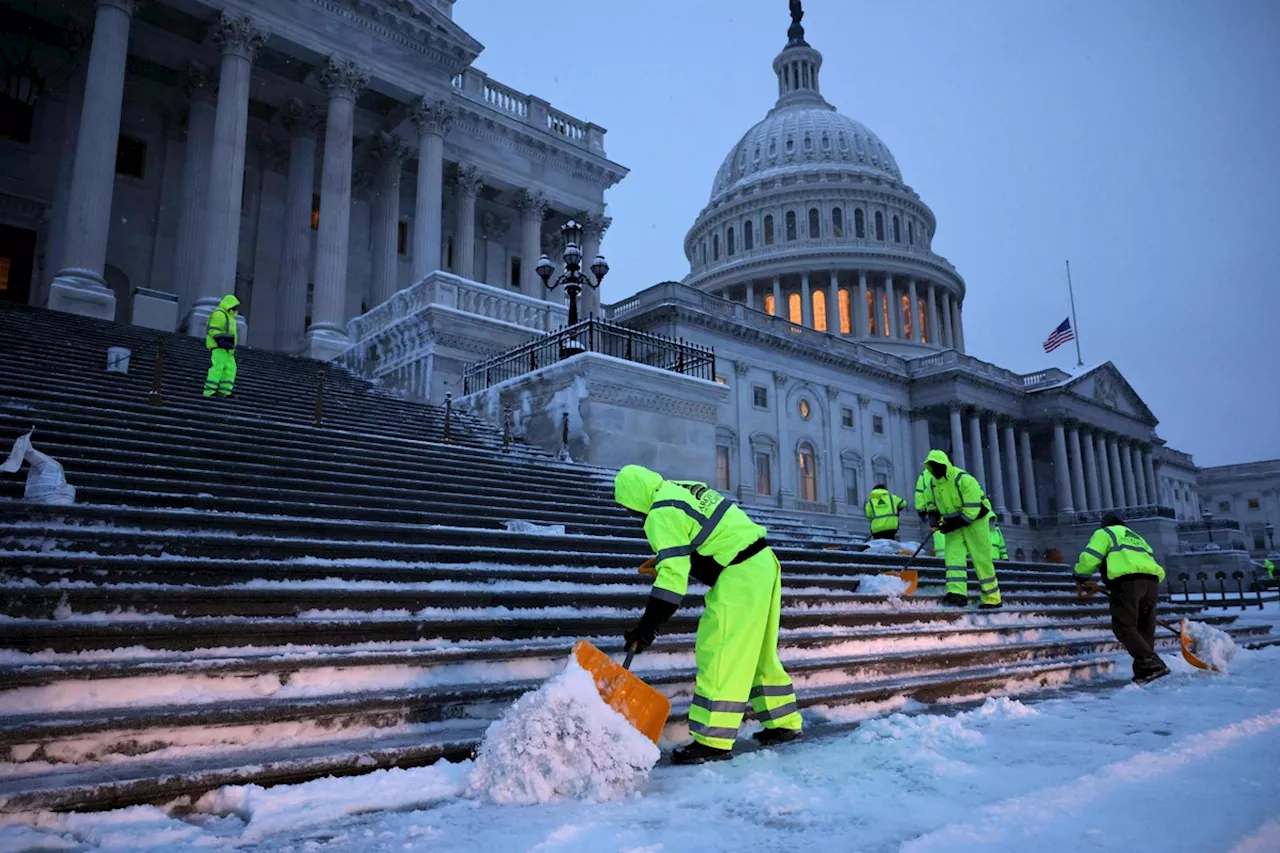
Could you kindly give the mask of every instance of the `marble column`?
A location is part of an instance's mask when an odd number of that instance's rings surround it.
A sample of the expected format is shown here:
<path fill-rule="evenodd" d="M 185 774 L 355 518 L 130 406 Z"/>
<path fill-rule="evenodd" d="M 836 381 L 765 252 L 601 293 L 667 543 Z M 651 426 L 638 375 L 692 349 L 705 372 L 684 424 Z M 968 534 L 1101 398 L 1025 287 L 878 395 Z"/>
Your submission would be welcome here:
<path fill-rule="evenodd" d="M 755 292 L 755 281 L 749 281 L 745 284 L 744 297 L 744 304 L 748 309 L 757 310 L 757 306 Z"/>
<path fill-rule="evenodd" d="M 1072 425 L 1068 433 L 1073 493 L 1075 497 L 1075 508 L 1080 511 L 1086 511 L 1099 508 L 1095 505 L 1089 505 L 1087 501 L 1080 436 L 1078 426 Z"/>
<path fill-rule="evenodd" d="M 1108 451 L 1108 444 L 1105 435 L 1099 431 L 1094 437 L 1098 462 L 1098 475 L 1103 509 L 1110 509 L 1117 506 L 1114 490 Z"/>
<path fill-rule="evenodd" d="M 936 293 L 934 284 L 930 282 L 927 289 L 927 332 L 926 336 L 929 343 L 935 345 L 941 345 L 940 333 L 936 300 Z"/>
<path fill-rule="evenodd" d="M 989 489 L 990 485 L 987 479 L 982 442 L 982 432 L 980 416 L 975 409 L 969 416 L 969 434 L 970 440 L 968 469 L 978 480 L 984 490 Z"/>
<path fill-rule="evenodd" d="M 1029 516 L 1034 517 L 1040 514 L 1037 495 L 1030 433 L 1028 429 L 1023 428 L 1019 430 L 1019 441 L 1021 470 L 1023 481 L 1023 496 L 1025 512 Z"/>
<path fill-rule="evenodd" d="M 917 284 L 916 279 L 912 278 L 908 282 L 908 290 L 910 313 L 909 311 L 911 326 L 911 339 L 917 343 L 922 342 L 922 336 L 921 331 L 922 323 Z"/>
<path fill-rule="evenodd" d="M 774 301 L 774 316 L 784 317 L 788 316 L 783 300 L 780 277 L 775 276 L 772 283 L 772 289 Z"/>
<path fill-rule="evenodd" d="M 94 25 L 74 160 L 60 262 L 62 266 L 50 286 L 47 308 L 112 321 L 116 312 L 115 298 L 104 279 L 115 176 L 115 164 L 120 127 L 130 28 L 135 4 L 132 0 L 97 0 Z"/>
<path fill-rule="evenodd" d="M 947 348 L 955 348 L 954 337 L 953 333 L 954 329 L 950 294 L 944 293 L 942 297 L 942 303 L 943 313 L 940 338 L 943 346 Z"/>
<path fill-rule="evenodd" d="M 324 115 L 314 106 L 293 98 L 285 107 L 283 124 L 290 135 L 285 214 L 280 275 L 277 297 L 275 343 L 276 349 L 293 352 L 301 346 L 306 327 L 308 285 L 312 270 L 312 232 L 311 225 L 317 154 L 317 137 L 324 122 Z"/>
<path fill-rule="evenodd" d="M 1119 451 L 1121 463 L 1121 471 L 1123 476 L 1127 501 L 1127 506 L 1137 506 L 1142 503 L 1136 485 L 1136 479 L 1133 467 L 1133 460 L 1130 442 L 1124 442 L 1119 445 Z"/>
<path fill-rule="evenodd" d="M 250 87 L 252 64 L 258 50 L 266 41 L 267 35 L 254 27 L 249 17 L 234 17 L 224 13 L 210 35 L 222 51 L 213 141 L 208 178 L 208 195 L 200 285 L 188 322 L 188 333 L 203 338 L 207 319 L 223 296 L 235 291 L 239 249 Z"/>
<path fill-rule="evenodd" d="M 1013 514 L 1022 514 L 1024 509 L 1021 497 L 1018 455 L 1013 424 L 1009 421 L 1005 421 L 1003 425 L 1003 441 L 1006 460 L 1009 490 L 1009 508 Z"/>
<path fill-rule="evenodd" d="M 1005 515 L 1008 510 L 1005 498 L 1005 486 L 1001 455 L 998 425 L 994 417 L 989 417 L 986 426 L 991 468 L 990 477 L 990 482 L 992 489 L 994 507 L 998 514 Z"/>
<path fill-rule="evenodd" d="M 873 305 L 875 322 L 874 337 L 880 338 L 887 337 L 890 329 L 887 313 L 889 307 L 883 285 L 879 286 L 874 286 Z"/>
<path fill-rule="evenodd" d="M 1130 451 L 1137 495 L 1140 504 L 1144 506 L 1150 505 L 1156 502 L 1150 498 L 1142 462 L 1142 452 L 1139 446 L 1135 444 L 1130 446 Z"/>
<path fill-rule="evenodd" d="M 962 429 L 961 410 L 959 406 L 951 406 L 950 411 L 950 429 L 952 449 L 950 457 L 953 464 L 962 468 L 966 468 L 966 459 Z"/>
<path fill-rule="evenodd" d="M 1054 421 L 1053 438 L 1054 465 L 1058 498 L 1058 513 L 1070 513 L 1074 511 L 1070 474 L 1067 453 L 1067 448 L 1064 425 L 1061 421 Z"/>
<path fill-rule="evenodd" d="M 1150 449 L 1145 449 L 1142 453 L 1142 465 L 1147 486 L 1150 503 L 1156 505 L 1160 504 L 1160 498 L 1157 481 L 1155 476 L 1152 455 Z"/>
<path fill-rule="evenodd" d="M 866 270 L 859 270 L 858 275 L 858 289 L 855 301 L 854 312 L 856 322 L 855 337 L 861 339 L 868 337 L 870 320 L 868 313 L 868 291 Z"/>
<path fill-rule="evenodd" d="M 1102 503 L 1099 483 L 1094 436 L 1089 432 L 1084 432 L 1081 437 L 1082 446 L 1084 455 L 1084 473 L 1086 485 L 1086 494 L 1090 510 L 1100 510 L 1105 508 Z"/>
<path fill-rule="evenodd" d="M 371 291 L 370 308 L 386 302 L 398 291 L 398 260 L 397 243 L 400 209 L 401 174 L 410 149 L 395 133 L 381 132 L 375 136 L 370 151 L 376 163 L 373 209 L 371 213 Z"/>
<path fill-rule="evenodd" d="M 205 236 L 205 223 L 216 110 L 217 77 L 211 69 L 191 62 L 187 67 L 186 89 L 190 102 L 188 110 L 183 172 L 174 261 L 173 289 L 179 299 L 179 316 L 186 317 L 194 304 L 203 274 L 202 262 Z"/>
<path fill-rule="evenodd" d="M 432 272 L 441 269 L 444 149 L 445 137 L 456 116 L 456 110 L 445 100 L 429 100 L 424 96 L 412 105 L 409 116 L 419 134 L 418 147 L 418 165 L 414 220 L 413 277 L 415 284 Z M 529 245 L 524 243 L 526 256 L 522 258 L 522 289 L 528 296 L 538 292 L 535 269 L 540 252 L 540 235 L 539 242 L 534 246 L 532 255 L 528 255 Z"/>
<path fill-rule="evenodd" d="M 311 322 L 306 334 L 305 354 L 312 358 L 327 361 L 342 353 L 350 343 L 346 331 L 346 277 L 348 265 L 351 205 L 352 201 L 352 158 L 355 100 L 368 81 L 368 74 L 353 62 L 330 57 L 320 75 L 320 82 L 328 95 L 328 101 L 321 184 L 321 199 L 316 250 Z"/>
<path fill-rule="evenodd" d="M 957 300 L 953 314 L 955 323 L 955 329 L 954 336 L 956 344 L 955 348 L 964 354 L 965 350 L 965 342 L 963 326 L 963 301 Z"/>
<path fill-rule="evenodd" d="M 474 279 L 476 201 L 479 193 L 483 186 L 483 180 L 478 168 L 470 164 L 460 162 L 454 182 L 457 203 L 454 245 L 454 269 L 457 275 L 466 279 Z"/>
<path fill-rule="evenodd" d="M 827 311 L 827 324 L 828 332 L 834 335 L 841 335 L 843 318 L 840 310 L 839 297 L 839 282 L 838 273 L 834 271 L 830 273 L 826 303 Z"/>
<path fill-rule="evenodd" d="M 537 274 L 536 267 L 541 251 L 541 230 L 548 204 L 546 196 L 541 191 L 525 189 L 517 193 L 515 200 L 515 208 L 519 211 L 521 219 L 521 293 L 527 297 L 542 298 L 542 283 Z"/>
<path fill-rule="evenodd" d="M 1129 506 L 1129 501 L 1124 488 L 1123 472 L 1121 466 L 1117 441 L 1113 438 L 1108 438 L 1107 445 L 1114 501 L 1114 507 L 1119 508 Z"/>
<path fill-rule="evenodd" d="M 895 284 L 891 274 L 886 273 L 884 283 L 886 307 L 886 319 L 889 331 L 888 337 L 892 339 L 900 339 L 902 335 L 902 324 L 900 318 L 901 312 Z"/>
<path fill-rule="evenodd" d="M 813 328 L 815 325 L 812 307 L 812 297 L 808 272 L 801 273 L 801 324 L 808 328 Z"/>
<path fill-rule="evenodd" d="M 57 169 L 53 187 L 52 209 L 50 215 L 51 226 L 45 248 L 45 256 L 41 268 L 37 291 L 32 294 L 31 304 L 46 304 L 52 277 L 63 268 L 62 262 L 69 224 L 68 209 L 78 136 L 89 64 L 81 61 L 76 66 L 66 86 L 67 95 L 57 142 Z"/>
<path fill-rule="evenodd" d="M 596 257 L 601 254 L 601 244 L 607 230 L 612 223 L 612 219 L 604 215 L 603 211 L 587 214 L 581 221 L 583 228 L 583 259 L 582 263 L 585 274 L 594 280 L 594 276 L 590 271 L 590 267 Z M 588 286 L 584 287 L 579 299 L 579 314 L 581 318 L 602 317 L 602 307 L 599 289 Z"/>

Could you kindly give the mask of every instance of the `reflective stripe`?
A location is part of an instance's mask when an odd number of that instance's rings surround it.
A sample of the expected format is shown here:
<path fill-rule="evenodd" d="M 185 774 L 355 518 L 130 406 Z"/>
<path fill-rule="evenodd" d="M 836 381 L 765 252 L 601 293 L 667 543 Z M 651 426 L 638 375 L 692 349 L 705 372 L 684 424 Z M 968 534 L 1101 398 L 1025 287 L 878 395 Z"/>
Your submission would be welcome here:
<path fill-rule="evenodd" d="M 732 502 L 726 498 L 717 506 L 710 517 L 702 520 L 702 528 L 692 543 L 695 548 L 703 544 L 715 529 L 724 515 L 732 505 Z"/>
<path fill-rule="evenodd" d="M 690 733 L 709 738 L 717 738 L 729 740 L 735 740 L 737 733 L 737 728 L 721 727 L 714 727 L 690 719 L 689 726 Z"/>
<path fill-rule="evenodd" d="M 1101 529 L 1108 534 L 1112 541 L 1112 546 L 1115 547 L 1119 545 L 1118 539 L 1114 532 L 1108 527 L 1105 527 Z"/>
<path fill-rule="evenodd" d="M 955 511 L 957 512 L 948 513 L 943 516 L 945 518 L 956 518 L 961 517 L 962 513 L 961 511 Z"/>
<path fill-rule="evenodd" d="M 765 697 L 786 697 L 794 695 L 794 685 L 790 684 L 786 685 L 760 685 L 753 687 L 750 693 L 750 699 Z"/>
<path fill-rule="evenodd" d="M 1090 548 L 1086 547 L 1083 551 L 1083 553 L 1088 554 L 1100 560 L 1104 560 L 1106 556 Z"/>
<path fill-rule="evenodd" d="M 686 557 L 691 555 L 693 551 L 693 546 L 676 546 L 663 549 L 656 554 L 656 563 L 660 563 L 668 559 L 679 557 Z"/>
<path fill-rule="evenodd" d="M 653 503 L 650 511 L 662 508 L 674 508 L 679 509 L 696 521 L 700 523 L 705 522 L 705 517 L 694 507 L 684 501 L 670 500 L 664 500 Z"/>
<path fill-rule="evenodd" d="M 677 606 L 681 604 L 684 596 L 673 591 L 662 588 L 655 585 L 651 588 L 650 597 L 658 600 L 676 604 Z"/>
<path fill-rule="evenodd" d="M 694 694 L 691 705 L 703 708 L 713 713 L 745 713 L 749 706 L 748 702 L 742 702 L 726 700 L 711 700 L 700 695 Z"/>
<path fill-rule="evenodd" d="M 758 720 L 777 720 L 796 712 L 798 710 L 796 701 L 794 700 L 784 705 L 770 709 L 766 708 L 756 711 L 755 715 Z"/>
<path fill-rule="evenodd" d="M 980 508 L 984 505 L 981 501 L 976 503 L 963 503 L 961 507 L 968 508 Z"/>
<path fill-rule="evenodd" d="M 1113 550 L 1123 550 L 1134 551 L 1149 556 L 1153 556 L 1153 552 L 1143 547 L 1124 544 L 1125 545 L 1119 545 Z"/>
<path fill-rule="evenodd" d="M 980 587 L 984 592 L 992 592 L 998 590 L 999 586 L 998 582 L 994 580 L 981 582 Z"/>

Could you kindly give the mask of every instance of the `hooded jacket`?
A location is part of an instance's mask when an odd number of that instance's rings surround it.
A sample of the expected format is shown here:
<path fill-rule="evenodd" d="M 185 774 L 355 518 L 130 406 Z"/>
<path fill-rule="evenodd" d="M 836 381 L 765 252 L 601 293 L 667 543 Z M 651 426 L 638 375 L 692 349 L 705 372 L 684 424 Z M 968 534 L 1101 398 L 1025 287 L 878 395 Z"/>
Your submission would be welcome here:
<path fill-rule="evenodd" d="M 966 526 L 990 512 L 985 505 L 985 494 L 977 480 L 966 471 L 953 465 L 945 452 L 932 449 L 926 457 L 926 462 L 939 462 L 947 468 L 943 478 L 935 478 L 926 464 L 923 474 L 926 484 L 926 511 L 935 510 L 945 519 L 953 519 Z"/>
<path fill-rule="evenodd" d="M 1123 524 L 1102 526 L 1092 536 L 1080 555 L 1074 569 L 1075 578 L 1082 580 L 1100 569 L 1104 581 L 1111 581 L 1126 575 L 1139 574 L 1155 575 L 1162 583 L 1165 577 L 1165 572 L 1155 559 L 1152 549 L 1145 539 Z"/>
<path fill-rule="evenodd" d="M 704 483 L 664 480 L 660 474 L 637 465 L 627 465 L 615 477 L 615 499 L 623 507 L 645 515 L 644 532 L 657 557 L 657 574 L 650 597 L 678 605 L 686 594 L 690 574 L 712 585 L 720 570 L 729 565 L 740 552 L 767 535 L 766 529 L 752 521 L 740 507 Z M 694 568 L 695 561 L 706 565 L 706 557 L 714 562 L 709 572 Z"/>
<path fill-rule="evenodd" d="M 898 515 L 906 508 L 906 503 L 902 498 L 892 494 L 886 489 L 882 488 L 872 489 L 864 508 L 864 514 L 869 521 L 872 533 L 899 529 Z"/>
<path fill-rule="evenodd" d="M 209 317 L 206 332 L 206 346 L 208 350 L 219 349 L 217 338 L 227 336 L 231 338 L 232 348 L 238 343 L 238 331 L 233 310 L 240 306 L 240 301 L 234 295 L 228 294 L 221 299 L 218 306 Z"/>

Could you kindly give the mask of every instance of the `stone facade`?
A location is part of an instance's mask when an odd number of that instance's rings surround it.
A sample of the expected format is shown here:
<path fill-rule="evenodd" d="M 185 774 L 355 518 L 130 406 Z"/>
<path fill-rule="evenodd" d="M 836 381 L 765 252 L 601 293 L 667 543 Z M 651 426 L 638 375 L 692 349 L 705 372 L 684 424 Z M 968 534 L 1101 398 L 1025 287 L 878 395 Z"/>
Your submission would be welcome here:
<path fill-rule="evenodd" d="M 472 64 L 483 47 L 451 20 L 453 2 L 418 0 L 66 0 L 55 15 L 39 3 L 37 67 L 70 66 L 77 72 L 49 82 L 29 110 L 29 137 L 0 139 L 0 248 L 12 274 L 0 297 L 131 323 L 135 288 L 176 296 L 182 320 L 195 335 L 220 295 L 236 292 L 249 328 L 248 345 L 332 358 L 350 347 L 348 322 L 439 270 L 515 295 L 558 306 L 564 294 L 548 294 L 532 272 L 543 244 L 569 217 L 603 222 L 603 193 L 627 172 L 604 155 L 604 130 L 487 77 Z M 82 49 L 65 48 L 71 32 L 84 33 Z"/>
<path fill-rule="evenodd" d="M 1256 558 L 1276 551 L 1275 541 L 1280 530 L 1280 459 L 1252 463 L 1210 467 L 1199 470 L 1200 499 L 1204 510 L 1212 514 L 1213 519 L 1235 521 L 1239 526 L 1240 536 L 1245 546 Z"/>

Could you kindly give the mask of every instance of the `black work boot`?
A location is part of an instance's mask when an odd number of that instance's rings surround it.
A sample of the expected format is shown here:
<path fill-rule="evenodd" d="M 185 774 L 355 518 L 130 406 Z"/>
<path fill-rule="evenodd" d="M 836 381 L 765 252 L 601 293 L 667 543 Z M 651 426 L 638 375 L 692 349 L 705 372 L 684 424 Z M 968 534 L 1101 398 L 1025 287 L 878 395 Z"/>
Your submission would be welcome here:
<path fill-rule="evenodd" d="M 767 746 L 795 741 L 802 737 L 802 731 L 798 729 L 774 728 L 764 728 L 752 734 L 754 739 L 763 746 Z"/>
<path fill-rule="evenodd" d="M 968 604 L 967 596 L 948 592 L 941 600 L 941 605 L 949 607 L 965 608 Z"/>
<path fill-rule="evenodd" d="M 979 605 L 979 610 L 997 610 L 1002 608 L 1002 602 L 989 603 L 984 602 Z"/>
<path fill-rule="evenodd" d="M 1170 670 L 1158 655 L 1153 655 L 1134 662 L 1134 682 L 1141 684 L 1147 684 L 1169 674 Z"/>
<path fill-rule="evenodd" d="M 689 765 L 700 764 L 715 761 L 730 760 L 733 756 L 732 751 L 710 747 L 699 742 L 694 741 L 673 751 L 671 756 L 673 764 L 682 765 Z"/>

